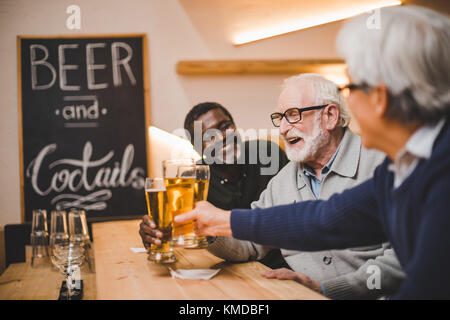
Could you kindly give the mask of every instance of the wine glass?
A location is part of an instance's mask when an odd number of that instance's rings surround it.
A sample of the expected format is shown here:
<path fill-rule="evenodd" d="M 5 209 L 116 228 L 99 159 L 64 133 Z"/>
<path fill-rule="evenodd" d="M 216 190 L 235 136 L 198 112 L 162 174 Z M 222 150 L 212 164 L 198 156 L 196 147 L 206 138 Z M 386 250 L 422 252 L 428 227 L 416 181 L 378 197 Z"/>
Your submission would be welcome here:
<path fill-rule="evenodd" d="M 72 280 L 72 278 L 75 272 L 79 272 L 79 267 L 83 264 L 84 258 L 84 248 L 80 243 L 76 243 L 67 241 L 65 242 L 55 243 L 52 249 L 51 262 L 58 268 L 62 274 L 66 276 L 67 296 L 67 300 L 69 300 L 74 296 L 74 292 L 75 286 Z"/>
<path fill-rule="evenodd" d="M 32 211 L 33 215 L 32 226 L 32 231 L 30 237 L 32 247 L 32 251 L 31 266 L 34 267 L 42 265 L 47 265 L 48 261 L 48 239 L 47 218 L 47 214 L 46 210 L 41 209 L 37 209 Z"/>
<path fill-rule="evenodd" d="M 64 243 L 69 242 L 69 236 L 67 228 L 67 216 L 65 211 L 56 210 L 51 212 L 51 221 L 50 244 L 49 243 L 50 250 L 50 254 L 56 244 Z"/>
<path fill-rule="evenodd" d="M 90 258 L 92 254 L 91 250 L 91 245 L 86 218 L 86 214 L 84 210 L 71 210 L 68 215 L 69 234 L 70 242 L 79 243 L 82 245 L 85 250 L 85 257 L 88 264 L 90 270 L 94 272 L 93 259 Z"/>

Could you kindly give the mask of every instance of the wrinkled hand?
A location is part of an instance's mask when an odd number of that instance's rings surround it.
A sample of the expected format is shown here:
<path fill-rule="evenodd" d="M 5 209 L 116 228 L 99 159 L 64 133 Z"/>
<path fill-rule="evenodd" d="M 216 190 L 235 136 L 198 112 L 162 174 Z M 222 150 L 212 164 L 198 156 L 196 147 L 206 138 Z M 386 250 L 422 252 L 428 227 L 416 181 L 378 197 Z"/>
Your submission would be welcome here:
<path fill-rule="evenodd" d="M 166 235 L 161 230 L 157 229 L 155 224 L 148 215 L 144 215 L 140 224 L 139 234 L 140 234 L 143 243 L 148 252 L 150 249 L 151 244 L 160 245 L 161 241 L 171 237 L 171 230 L 167 230 Z"/>
<path fill-rule="evenodd" d="M 320 283 L 312 279 L 304 274 L 298 273 L 295 272 L 286 268 L 282 268 L 280 269 L 276 269 L 268 271 L 262 274 L 266 278 L 270 279 L 289 280 L 293 280 L 317 292 L 322 293 L 322 291 L 320 287 Z"/>
<path fill-rule="evenodd" d="M 195 231 L 198 236 L 232 236 L 230 222 L 231 211 L 228 211 L 217 208 L 208 202 L 206 201 L 200 201 L 195 204 L 195 210 L 179 215 L 174 218 L 175 223 L 184 223 L 192 220 L 194 221 Z"/>

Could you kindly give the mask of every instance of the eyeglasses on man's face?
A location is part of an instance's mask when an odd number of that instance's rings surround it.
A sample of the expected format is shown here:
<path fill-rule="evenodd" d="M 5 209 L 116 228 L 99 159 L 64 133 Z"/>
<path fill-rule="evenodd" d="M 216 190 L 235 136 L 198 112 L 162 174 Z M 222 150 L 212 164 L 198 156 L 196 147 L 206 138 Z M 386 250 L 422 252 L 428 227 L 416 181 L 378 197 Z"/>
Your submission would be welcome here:
<path fill-rule="evenodd" d="M 366 84 L 361 84 L 359 85 L 351 83 L 346 85 L 345 85 L 338 88 L 338 90 L 343 97 L 346 98 L 349 96 L 351 91 L 360 89 L 366 91 L 370 87 Z"/>
<path fill-rule="evenodd" d="M 271 118 L 272 122 L 275 127 L 279 127 L 281 124 L 283 117 L 285 117 L 289 124 L 294 124 L 302 120 L 302 112 L 321 109 L 329 105 L 327 103 L 326 105 L 314 106 L 303 108 L 292 108 L 288 109 L 283 113 L 273 113 L 271 114 Z"/>

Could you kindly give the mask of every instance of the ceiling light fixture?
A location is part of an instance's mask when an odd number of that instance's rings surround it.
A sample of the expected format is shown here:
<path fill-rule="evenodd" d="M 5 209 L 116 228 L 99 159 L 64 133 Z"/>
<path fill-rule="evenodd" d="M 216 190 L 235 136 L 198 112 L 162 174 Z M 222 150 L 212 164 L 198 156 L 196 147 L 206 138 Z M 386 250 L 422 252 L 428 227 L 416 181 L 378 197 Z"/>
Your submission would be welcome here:
<path fill-rule="evenodd" d="M 233 40 L 233 45 L 240 45 L 288 33 L 316 26 L 349 18 L 367 12 L 384 7 L 397 6 L 402 4 L 402 1 L 394 1 L 391 0 L 387 1 L 383 1 L 379 3 L 370 5 L 364 5 L 347 9 L 344 9 L 340 11 L 306 19 L 302 19 L 301 21 L 290 22 L 282 25 L 273 26 L 266 28 L 257 30 L 253 30 L 237 34 Z"/>

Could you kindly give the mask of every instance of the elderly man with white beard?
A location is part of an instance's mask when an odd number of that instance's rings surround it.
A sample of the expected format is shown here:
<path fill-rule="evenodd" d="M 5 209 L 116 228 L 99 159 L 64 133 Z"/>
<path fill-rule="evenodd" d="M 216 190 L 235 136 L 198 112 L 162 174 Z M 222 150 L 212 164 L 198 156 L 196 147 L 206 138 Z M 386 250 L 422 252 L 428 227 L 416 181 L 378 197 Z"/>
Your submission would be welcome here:
<path fill-rule="evenodd" d="M 252 203 L 252 208 L 262 208 L 314 199 L 327 199 L 332 195 L 358 185 L 371 177 L 374 170 L 385 156 L 381 153 L 362 147 L 360 137 L 352 133 L 347 127 L 349 119 L 345 104 L 334 83 L 317 74 L 304 74 L 286 79 L 278 101 L 277 111 L 271 115 L 272 122 L 279 130 L 285 143 L 287 155 L 290 161 L 270 182 L 258 201 Z M 301 283 L 333 299 L 363 299 L 378 298 L 388 295 L 396 290 L 404 278 L 404 274 L 389 243 L 384 243 L 374 246 L 315 252 L 304 252 L 280 249 L 284 261 L 267 261 L 268 256 L 275 257 L 272 250 L 278 249 L 259 245 L 248 241 L 238 240 L 231 237 L 218 237 L 210 239 L 209 251 L 219 257 L 229 261 L 239 262 L 265 259 L 266 264 L 278 268 L 287 264 L 288 268 L 284 268 L 268 271 L 263 275 L 268 278 L 291 279 Z"/>

